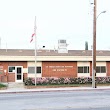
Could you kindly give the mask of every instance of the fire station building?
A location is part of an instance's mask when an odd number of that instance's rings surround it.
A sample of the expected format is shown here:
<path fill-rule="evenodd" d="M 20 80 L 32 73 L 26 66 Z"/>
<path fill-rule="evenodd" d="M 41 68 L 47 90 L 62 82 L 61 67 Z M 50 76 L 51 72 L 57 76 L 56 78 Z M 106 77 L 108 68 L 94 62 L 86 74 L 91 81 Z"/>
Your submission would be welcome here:
<path fill-rule="evenodd" d="M 28 77 L 37 77 L 91 77 L 92 75 L 92 50 L 68 50 L 64 52 L 64 50 L 51 50 L 41 49 L 37 50 L 36 63 L 35 62 L 35 51 L 30 49 L 31 50 L 25 49 L 0 49 L 0 82 L 23 82 L 24 79 Z M 103 77 L 110 76 L 110 51 L 102 51 L 100 50 L 96 52 L 96 76 L 101 77 Z M 35 66 L 36 68 L 36 75 L 35 72 Z"/>

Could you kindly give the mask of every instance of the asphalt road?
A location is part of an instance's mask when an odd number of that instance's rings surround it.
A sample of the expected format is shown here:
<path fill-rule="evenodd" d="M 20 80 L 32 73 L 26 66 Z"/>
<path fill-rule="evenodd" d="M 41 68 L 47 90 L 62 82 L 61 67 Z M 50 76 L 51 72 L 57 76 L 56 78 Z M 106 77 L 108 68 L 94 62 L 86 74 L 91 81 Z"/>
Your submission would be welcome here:
<path fill-rule="evenodd" d="M 4 94 L 0 94 L 0 110 L 110 110 L 110 90 L 93 90 L 89 91 L 66 91 L 48 92 L 40 92 L 24 93 Z"/>

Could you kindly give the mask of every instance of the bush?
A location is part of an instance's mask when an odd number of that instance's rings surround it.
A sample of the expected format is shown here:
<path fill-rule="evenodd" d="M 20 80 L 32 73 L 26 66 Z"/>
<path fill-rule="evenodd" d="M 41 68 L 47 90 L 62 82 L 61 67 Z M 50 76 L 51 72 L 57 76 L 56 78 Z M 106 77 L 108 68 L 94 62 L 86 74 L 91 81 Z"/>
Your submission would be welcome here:
<path fill-rule="evenodd" d="M 40 78 L 36 78 L 36 85 L 54 85 L 69 84 L 92 84 L 92 78 L 90 77 L 82 77 L 68 78 L 64 78 L 50 77 L 44 77 Z M 96 77 L 96 82 L 97 84 L 110 83 L 110 77 Z M 33 78 L 29 78 L 25 79 L 24 83 L 26 84 L 24 85 L 35 85 L 35 79 Z"/>
<path fill-rule="evenodd" d="M 33 80 L 35 79 L 29 78 L 28 78 L 24 80 L 24 84 L 27 85 L 34 85 L 35 84 Z"/>
<path fill-rule="evenodd" d="M 5 85 L 0 83 L 0 88 L 4 87 L 8 87 Z"/>
<path fill-rule="evenodd" d="M 110 77 L 96 77 L 96 80 L 97 84 L 101 84 L 110 83 Z"/>

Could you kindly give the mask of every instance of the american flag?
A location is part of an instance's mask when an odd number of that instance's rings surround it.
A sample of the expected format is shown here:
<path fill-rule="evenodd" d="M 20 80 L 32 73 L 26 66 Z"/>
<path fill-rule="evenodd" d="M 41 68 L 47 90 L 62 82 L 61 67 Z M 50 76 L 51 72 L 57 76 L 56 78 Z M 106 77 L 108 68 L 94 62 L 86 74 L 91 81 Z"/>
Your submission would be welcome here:
<path fill-rule="evenodd" d="M 31 37 L 30 44 L 33 40 L 33 38 L 35 34 L 34 32 Z"/>

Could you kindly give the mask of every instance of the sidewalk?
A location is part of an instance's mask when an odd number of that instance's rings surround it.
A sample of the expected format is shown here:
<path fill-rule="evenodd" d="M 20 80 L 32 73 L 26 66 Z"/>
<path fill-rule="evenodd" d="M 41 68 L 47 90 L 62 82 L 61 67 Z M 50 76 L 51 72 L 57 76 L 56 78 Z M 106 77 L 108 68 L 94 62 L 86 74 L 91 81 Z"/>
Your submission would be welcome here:
<path fill-rule="evenodd" d="M 5 90 L 0 90 L 0 94 L 9 93 L 23 93 L 36 92 L 50 92 L 55 91 L 53 92 L 58 91 L 81 91 L 94 90 L 110 90 L 110 86 L 105 86 L 107 87 L 103 86 L 105 87 L 102 86 L 100 86 L 96 88 L 88 87 L 66 87 L 62 88 L 64 87 L 56 88 L 38 88 L 32 89 L 20 88 L 16 88 L 8 89 L 8 88 Z"/>

